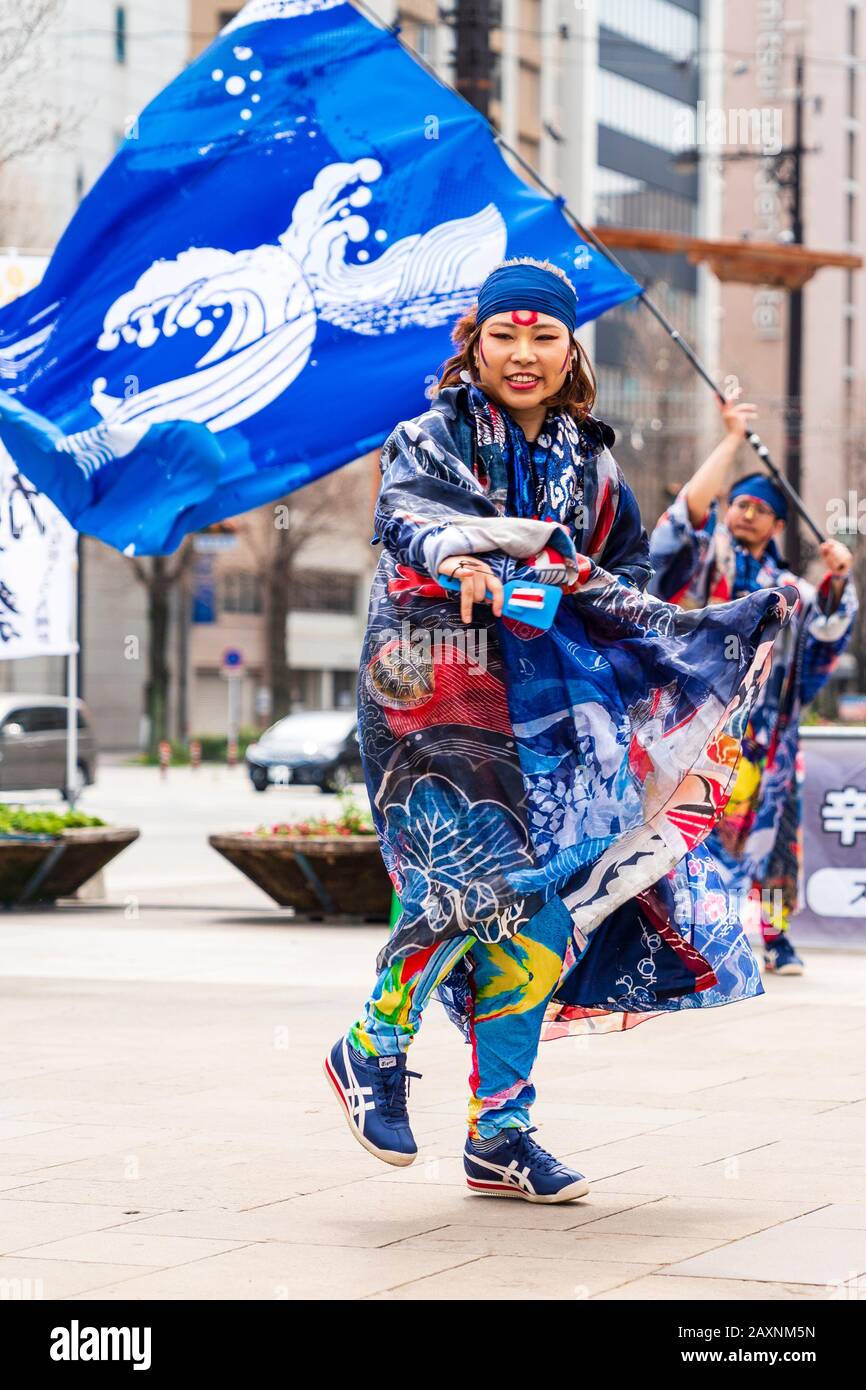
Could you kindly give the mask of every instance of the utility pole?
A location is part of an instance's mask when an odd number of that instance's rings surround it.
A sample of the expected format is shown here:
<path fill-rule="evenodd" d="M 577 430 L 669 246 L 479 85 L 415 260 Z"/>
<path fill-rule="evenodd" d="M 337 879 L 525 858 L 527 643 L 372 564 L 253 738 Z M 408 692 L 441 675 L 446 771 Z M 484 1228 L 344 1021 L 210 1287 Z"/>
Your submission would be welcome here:
<path fill-rule="evenodd" d="M 803 288 L 797 287 L 789 290 L 789 315 L 787 353 L 786 400 L 785 473 L 792 488 L 801 495 L 803 314 L 804 310 Z M 804 230 L 802 214 L 802 158 L 806 152 L 803 142 L 804 81 L 804 57 L 801 49 L 795 59 L 794 120 L 794 140 L 789 155 L 790 172 L 784 183 L 790 191 L 791 240 L 796 245 L 804 245 Z M 787 545 L 787 558 L 795 575 L 801 573 L 802 557 L 800 525 L 791 525 Z"/>
<path fill-rule="evenodd" d="M 748 151 L 721 153 L 715 157 L 724 164 L 757 158 L 769 163 L 769 174 L 775 184 L 787 193 L 787 209 L 790 220 L 786 238 L 788 244 L 805 245 L 803 214 L 803 155 L 817 152 L 818 148 L 804 146 L 805 74 L 804 54 L 801 48 L 795 56 L 794 115 L 794 140 L 777 153 L 756 155 Z M 785 477 L 797 494 L 801 495 L 802 467 L 802 371 L 804 300 L 802 288 L 792 284 L 788 289 L 788 323 L 786 369 L 784 464 Z M 803 561 L 799 519 L 792 517 L 787 531 L 786 558 L 795 573 L 800 574 Z M 696 167 L 700 152 L 694 149 L 682 152 L 671 159 L 674 167 L 685 173 Z"/>

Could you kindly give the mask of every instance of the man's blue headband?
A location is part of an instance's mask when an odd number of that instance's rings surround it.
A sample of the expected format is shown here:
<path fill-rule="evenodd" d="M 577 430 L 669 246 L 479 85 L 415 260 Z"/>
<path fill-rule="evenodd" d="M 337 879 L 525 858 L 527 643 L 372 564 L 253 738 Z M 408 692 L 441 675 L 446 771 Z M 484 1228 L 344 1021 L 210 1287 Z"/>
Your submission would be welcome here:
<path fill-rule="evenodd" d="M 482 323 L 496 313 L 526 310 L 536 310 L 557 319 L 573 332 L 577 325 L 577 297 L 567 282 L 551 271 L 528 264 L 515 264 L 499 267 L 491 272 L 480 287 L 478 294 L 477 323 Z"/>
<path fill-rule="evenodd" d="M 729 501 L 740 495 L 758 498 L 772 508 L 778 519 L 786 520 L 788 515 L 788 502 L 783 490 L 764 473 L 755 473 L 739 480 L 730 488 Z"/>

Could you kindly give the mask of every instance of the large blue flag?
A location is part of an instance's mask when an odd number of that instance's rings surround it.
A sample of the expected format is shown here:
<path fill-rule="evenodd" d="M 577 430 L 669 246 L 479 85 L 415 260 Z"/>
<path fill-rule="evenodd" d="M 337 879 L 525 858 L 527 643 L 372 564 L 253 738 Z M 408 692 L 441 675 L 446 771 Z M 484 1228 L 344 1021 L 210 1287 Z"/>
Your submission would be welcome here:
<path fill-rule="evenodd" d="M 372 25 L 345 0 L 252 0 L 208 49 L 149 105 L 69 224 L 39 286 L 0 314 L 0 436 L 22 470 L 78 528 L 130 553 L 168 553 L 189 531 L 272 500 L 378 446 L 399 420 L 421 413 L 430 381 L 452 349 L 449 329 L 490 269 L 507 255 L 545 256 L 565 268 L 577 286 L 582 323 L 639 292 L 638 284 L 577 238 L 556 201 L 531 190 L 507 167 L 482 116 L 413 61 L 389 32 Z"/>

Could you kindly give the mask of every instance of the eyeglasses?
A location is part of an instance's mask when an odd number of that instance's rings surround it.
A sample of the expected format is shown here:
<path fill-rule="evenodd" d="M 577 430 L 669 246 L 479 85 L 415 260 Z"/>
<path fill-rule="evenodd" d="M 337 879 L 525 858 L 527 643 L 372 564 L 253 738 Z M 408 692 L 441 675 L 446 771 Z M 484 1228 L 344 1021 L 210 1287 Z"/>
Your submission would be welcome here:
<path fill-rule="evenodd" d="M 754 509 L 756 515 L 763 518 L 771 518 L 775 517 L 775 512 L 769 506 L 750 497 L 746 496 L 739 496 L 730 503 L 731 507 L 739 511 L 744 512 L 750 507 Z"/>

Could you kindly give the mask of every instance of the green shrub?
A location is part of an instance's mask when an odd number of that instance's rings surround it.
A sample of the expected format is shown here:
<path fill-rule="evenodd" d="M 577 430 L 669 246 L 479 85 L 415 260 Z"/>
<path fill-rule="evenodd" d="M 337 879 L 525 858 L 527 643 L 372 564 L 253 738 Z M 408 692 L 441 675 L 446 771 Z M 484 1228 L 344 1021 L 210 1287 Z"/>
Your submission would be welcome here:
<path fill-rule="evenodd" d="M 201 762 L 217 762 L 226 763 L 228 755 L 228 743 L 227 736 L 210 734 L 198 735 L 192 734 L 189 741 L 172 740 L 170 746 L 171 750 L 169 766 L 190 765 L 189 743 L 197 737 L 201 745 Z M 239 730 L 238 745 L 238 760 L 242 759 L 248 746 L 261 737 L 262 730 L 246 727 Z M 141 752 L 129 761 L 137 765 L 159 766 L 159 756 Z"/>
<path fill-rule="evenodd" d="M 5 835 L 19 833 L 58 834 L 65 829 L 102 826 L 107 823 L 99 817 L 87 815 L 82 812 L 71 810 L 60 812 L 40 810 L 36 811 L 28 811 L 25 807 L 0 804 L 0 833 Z"/>

